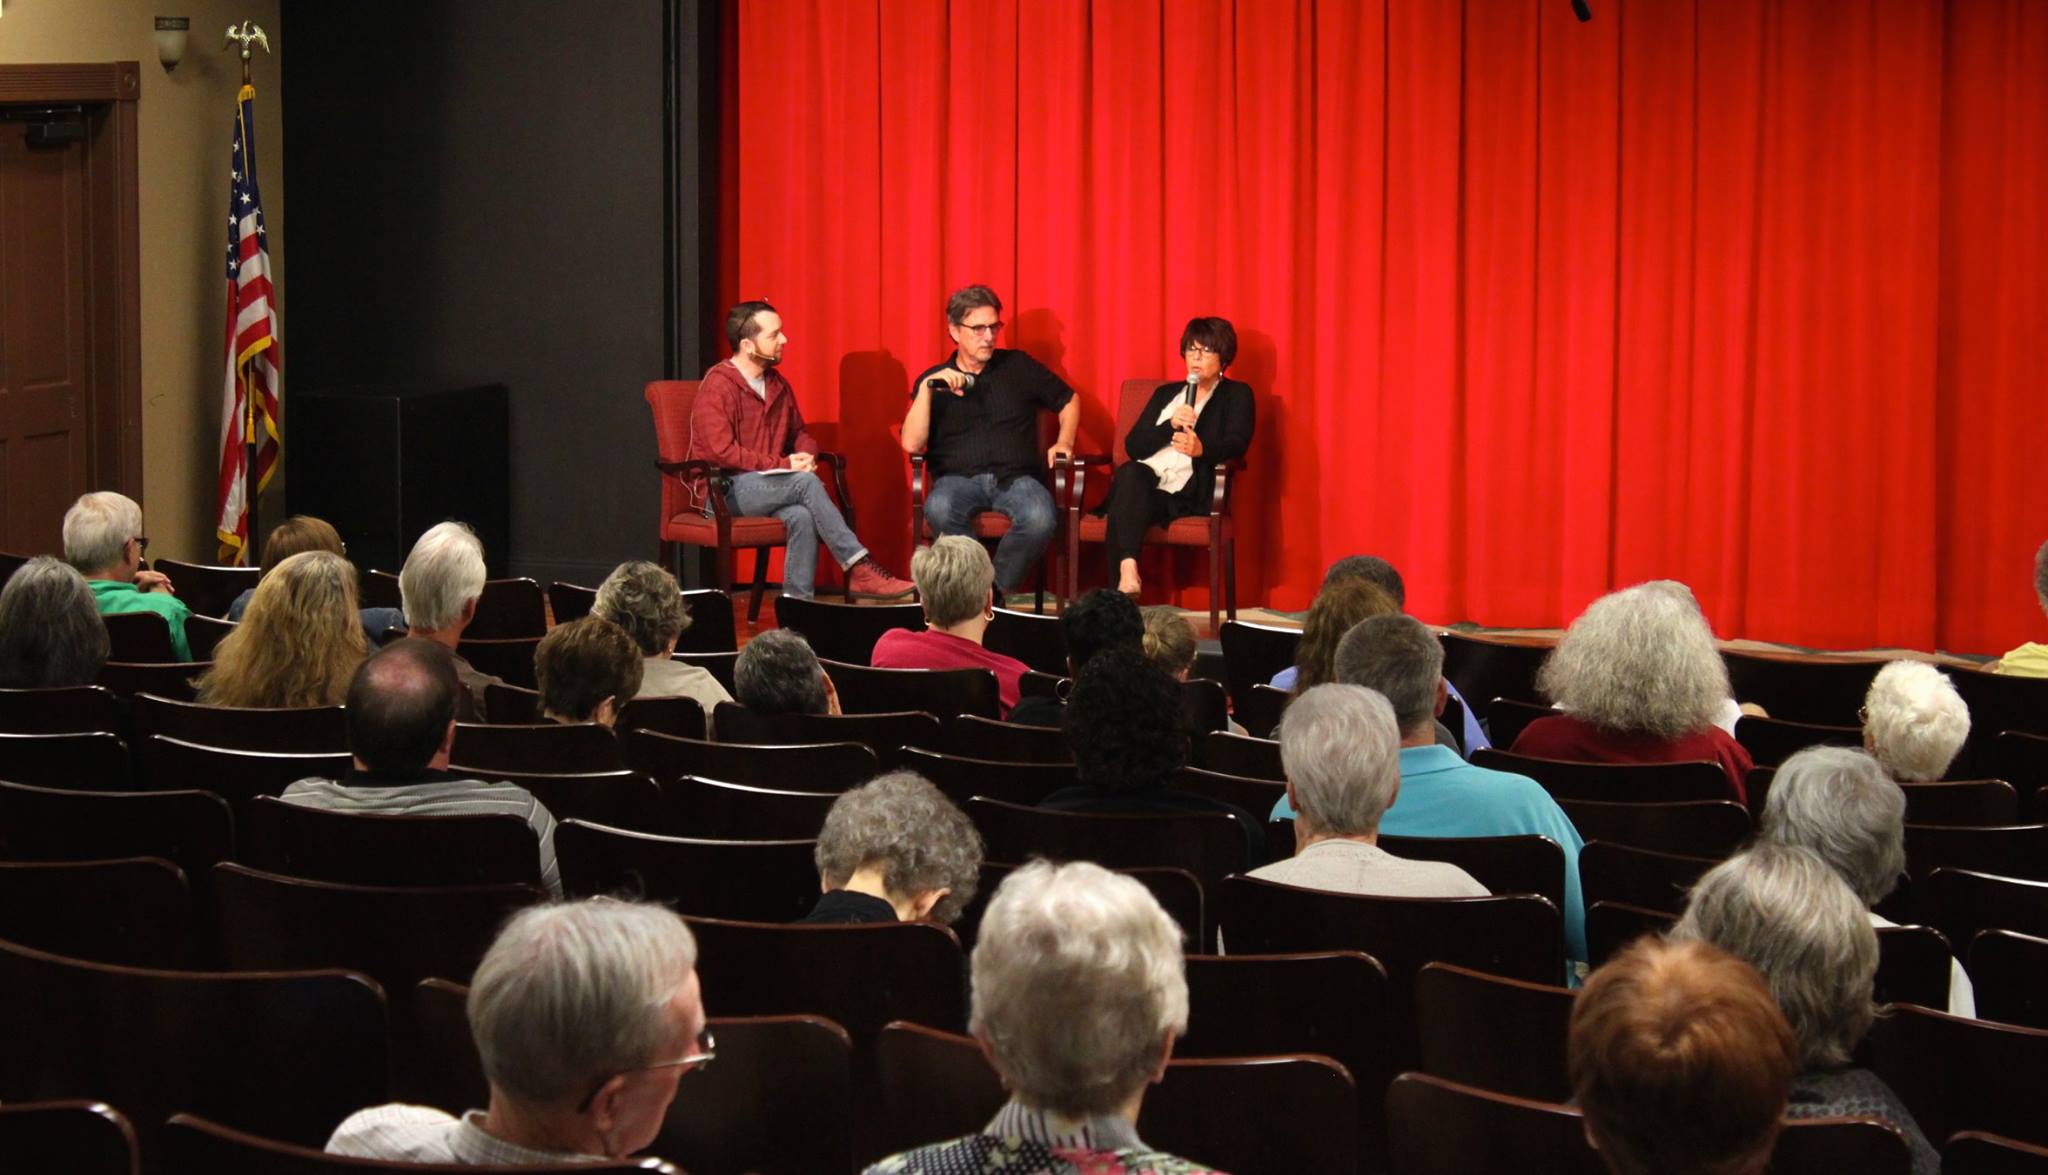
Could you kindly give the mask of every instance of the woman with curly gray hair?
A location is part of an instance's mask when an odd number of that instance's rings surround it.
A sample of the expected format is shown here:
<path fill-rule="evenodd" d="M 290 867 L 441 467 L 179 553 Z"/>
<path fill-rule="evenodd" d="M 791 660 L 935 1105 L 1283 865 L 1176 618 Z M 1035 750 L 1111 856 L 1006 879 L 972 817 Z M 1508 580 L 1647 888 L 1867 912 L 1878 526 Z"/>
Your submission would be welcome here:
<path fill-rule="evenodd" d="M 1538 674 L 1537 687 L 1565 713 L 1531 721 L 1512 746 L 1513 753 L 1560 760 L 1624 763 L 1657 763 L 1701 760 L 1719 763 L 1727 775 L 1731 794 L 1739 802 L 1745 801 L 1745 777 L 1753 765 L 1749 752 L 1714 722 L 1730 696 L 1728 676 L 1711 631 L 1690 592 L 1667 580 L 1614 592 L 1593 602 L 1571 625 Z"/>
<path fill-rule="evenodd" d="M 815 855 L 823 896 L 803 922 L 817 924 L 932 920 L 947 925 L 955 921 L 976 892 L 985 847 L 975 826 L 937 787 L 911 771 L 885 774 L 841 795 L 832 805 L 816 842 Z"/>
<path fill-rule="evenodd" d="M 698 701 L 707 714 L 719 703 L 733 698 L 708 670 L 671 659 L 680 635 L 692 624 L 673 575 L 658 565 L 644 561 L 630 561 L 619 565 L 600 586 L 591 611 L 621 627 L 637 646 L 645 663 L 638 696 L 686 696 Z"/>

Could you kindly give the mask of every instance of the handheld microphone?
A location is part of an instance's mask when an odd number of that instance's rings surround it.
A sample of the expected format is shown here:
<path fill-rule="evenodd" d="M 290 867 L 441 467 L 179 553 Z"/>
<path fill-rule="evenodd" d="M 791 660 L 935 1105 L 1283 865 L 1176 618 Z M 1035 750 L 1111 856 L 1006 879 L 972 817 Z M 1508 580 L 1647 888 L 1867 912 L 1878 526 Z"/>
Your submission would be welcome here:
<path fill-rule="evenodd" d="M 930 391 L 946 391 L 953 390 L 946 380 L 937 377 L 927 380 L 925 387 Z M 971 373 L 961 373 L 965 376 L 966 384 L 958 391 L 962 393 L 975 385 L 976 379 L 975 375 Z"/>
<path fill-rule="evenodd" d="M 1187 375 L 1184 397 L 1184 403 L 1191 408 L 1195 404 L 1198 390 L 1198 377 L 1193 374 Z"/>

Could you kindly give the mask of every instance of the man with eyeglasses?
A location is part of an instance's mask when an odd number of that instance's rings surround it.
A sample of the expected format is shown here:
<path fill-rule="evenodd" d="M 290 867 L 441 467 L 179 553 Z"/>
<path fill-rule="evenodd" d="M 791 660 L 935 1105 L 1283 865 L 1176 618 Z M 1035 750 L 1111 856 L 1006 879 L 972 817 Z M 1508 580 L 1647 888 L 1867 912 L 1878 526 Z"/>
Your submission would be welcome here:
<path fill-rule="evenodd" d="M 490 1090 L 488 1108 L 454 1116 L 430 1107 L 394 1103 L 358 1111 L 338 1127 L 325 1147 L 329 1153 L 376 1159 L 471 1165 L 531 1166 L 627 1157 L 654 1142 L 683 1074 L 712 1062 L 715 1051 L 694 966 L 697 950 L 691 931 L 675 913 L 658 904 L 596 899 L 531 907 L 513 916 L 478 966 L 469 989 L 466 1012 Z"/>
<path fill-rule="evenodd" d="M 1057 515 L 1052 496 L 1037 471 L 1072 457 L 1081 406 L 1069 385 L 1027 353 L 995 346 L 1003 326 L 1001 299 L 985 285 L 971 285 L 952 294 L 946 308 L 949 333 L 956 344 L 954 355 L 915 378 L 901 439 L 905 452 L 927 454 L 932 480 L 925 499 L 925 519 L 935 535 L 969 535 L 969 521 L 976 512 L 991 510 L 1009 517 L 1010 529 L 1000 540 L 993 558 L 998 589 L 1004 595 L 1021 587 L 1056 529 Z M 1039 411 L 1057 413 L 1058 439 L 1041 455 L 1037 449 Z"/>
<path fill-rule="evenodd" d="M 102 615 L 149 612 L 165 618 L 174 655 L 181 663 L 192 660 L 184 626 L 191 609 L 175 596 L 171 580 L 160 572 L 141 569 L 149 539 L 142 534 L 142 513 L 139 504 L 119 492 L 104 491 L 83 494 L 64 515 L 61 528 L 65 559 L 84 576 Z"/>

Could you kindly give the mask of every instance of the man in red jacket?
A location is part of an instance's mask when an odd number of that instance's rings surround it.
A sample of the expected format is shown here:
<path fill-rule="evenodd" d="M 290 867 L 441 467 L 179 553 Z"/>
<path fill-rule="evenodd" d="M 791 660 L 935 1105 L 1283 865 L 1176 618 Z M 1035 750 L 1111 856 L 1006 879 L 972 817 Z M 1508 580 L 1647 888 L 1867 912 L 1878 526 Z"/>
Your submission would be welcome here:
<path fill-rule="evenodd" d="M 787 341 L 779 314 L 765 301 L 744 301 L 731 309 L 725 323 L 733 357 L 708 369 L 693 404 L 688 460 L 706 460 L 739 472 L 726 496 L 734 515 L 776 517 L 788 533 L 782 595 L 807 600 L 813 596 L 818 543 L 821 539 L 845 571 L 851 595 L 890 600 L 911 595 L 915 585 L 880 568 L 854 534 L 816 474 L 817 443 L 806 430 L 790 384 L 776 369 Z"/>

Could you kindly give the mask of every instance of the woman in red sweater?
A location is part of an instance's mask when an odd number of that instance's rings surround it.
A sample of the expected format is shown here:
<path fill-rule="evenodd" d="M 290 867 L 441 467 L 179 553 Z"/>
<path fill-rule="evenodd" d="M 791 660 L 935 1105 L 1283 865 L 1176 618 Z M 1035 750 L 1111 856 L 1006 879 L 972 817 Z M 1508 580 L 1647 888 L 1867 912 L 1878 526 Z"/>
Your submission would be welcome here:
<path fill-rule="evenodd" d="M 928 625 L 925 630 L 890 629 L 879 638 L 870 657 L 874 667 L 930 669 L 983 668 L 993 671 L 997 681 L 1001 715 L 1006 716 L 1019 700 L 1019 682 L 1027 667 L 1016 659 L 983 648 L 983 635 L 995 612 L 995 571 L 987 550 L 972 537 L 945 535 L 912 557 L 912 572 Z"/>

